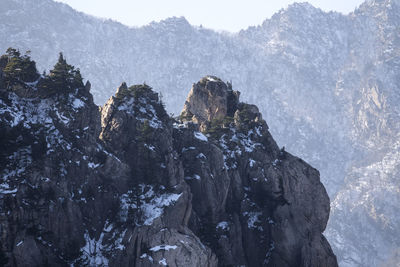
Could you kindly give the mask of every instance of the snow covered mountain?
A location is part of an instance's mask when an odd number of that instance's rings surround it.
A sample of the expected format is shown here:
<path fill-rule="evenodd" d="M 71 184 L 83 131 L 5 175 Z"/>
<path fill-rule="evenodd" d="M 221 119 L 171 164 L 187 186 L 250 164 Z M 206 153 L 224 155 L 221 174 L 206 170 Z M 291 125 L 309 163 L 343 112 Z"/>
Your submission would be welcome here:
<path fill-rule="evenodd" d="M 328 236 L 341 266 L 374 266 L 399 261 L 400 236 L 399 189 L 399 170 L 398 147 L 400 120 L 400 74 L 400 0 L 368 0 L 348 16 L 333 12 L 326 13 L 306 3 L 295 4 L 279 12 L 259 26 L 251 27 L 236 34 L 219 33 L 206 29 L 192 26 L 183 18 L 172 18 L 140 28 L 130 28 L 113 21 L 97 19 L 75 11 L 66 5 L 46 0 L 2 0 L 0 6 L 0 49 L 4 51 L 11 45 L 24 51 L 30 49 L 40 69 L 49 69 L 60 50 L 75 65 L 79 66 L 91 83 L 95 101 L 102 104 L 121 82 L 150 84 L 162 92 L 169 112 L 179 113 L 191 83 L 208 74 L 212 74 L 232 83 L 234 87 L 244 93 L 244 100 L 259 106 L 279 145 L 307 160 L 321 172 L 321 177 L 331 197 L 332 213 L 328 228 Z"/>

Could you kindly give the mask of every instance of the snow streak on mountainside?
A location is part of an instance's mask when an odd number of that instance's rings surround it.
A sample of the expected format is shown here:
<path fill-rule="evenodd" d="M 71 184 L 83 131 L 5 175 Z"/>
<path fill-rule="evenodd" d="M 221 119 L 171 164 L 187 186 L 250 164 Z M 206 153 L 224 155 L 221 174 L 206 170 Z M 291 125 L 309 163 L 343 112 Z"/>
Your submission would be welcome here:
<path fill-rule="evenodd" d="M 261 25 L 230 35 L 192 26 L 183 18 L 172 18 L 140 28 L 130 28 L 115 22 L 97 19 L 77 12 L 65 5 L 46 0 L 2 0 L 0 6 L 0 49 L 4 51 L 9 45 L 25 50 L 30 49 L 40 68 L 49 69 L 59 51 L 63 51 L 69 61 L 81 68 L 93 85 L 94 99 L 101 104 L 112 94 L 111 89 L 124 80 L 130 83 L 147 83 L 162 91 L 169 111 L 178 115 L 190 84 L 206 74 L 214 74 L 225 80 L 232 80 L 234 87 L 244 93 L 244 100 L 258 105 L 279 145 L 307 160 L 321 171 L 321 177 L 332 199 L 332 213 L 327 232 L 341 266 L 370 266 L 399 261 L 400 233 L 399 202 L 399 177 L 400 163 L 397 156 L 400 124 L 400 87 L 400 0 L 368 0 L 355 11 L 347 16 L 332 12 L 326 13 L 307 4 L 294 4 L 276 14 Z"/>

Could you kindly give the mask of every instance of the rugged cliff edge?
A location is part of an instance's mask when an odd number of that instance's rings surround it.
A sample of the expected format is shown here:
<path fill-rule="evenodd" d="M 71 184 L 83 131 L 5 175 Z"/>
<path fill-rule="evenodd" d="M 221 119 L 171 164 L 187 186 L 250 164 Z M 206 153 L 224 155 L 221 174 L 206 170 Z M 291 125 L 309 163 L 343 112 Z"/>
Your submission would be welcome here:
<path fill-rule="evenodd" d="M 0 264 L 11 266 L 337 266 L 336 259 L 327 241 L 322 235 L 329 217 L 329 199 L 316 170 L 303 161 L 278 148 L 256 106 L 239 102 L 239 93 L 216 77 L 207 76 L 193 86 L 179 121 L 168 116 L 158 95 L 147 85 L 127 86 L 124 82 L 103 107 L 99 108 L 93 103 L 89 83 L 83 84 L 79 71 L 66 63 L 62 56 L 50 74 L 39 75 L 29 57 L 20 55 L 18 51 L 9 51 L 8 55 L 0 58 L 0 239 L 1 245 Z"/>

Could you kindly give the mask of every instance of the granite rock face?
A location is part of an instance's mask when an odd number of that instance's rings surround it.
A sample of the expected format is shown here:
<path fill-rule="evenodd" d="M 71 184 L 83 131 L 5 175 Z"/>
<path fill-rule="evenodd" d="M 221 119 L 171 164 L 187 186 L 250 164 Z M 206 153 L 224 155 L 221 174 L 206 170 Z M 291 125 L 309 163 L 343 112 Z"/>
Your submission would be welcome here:
<path fill-rule="evenodd" d="M 237 91 L 233 91 L 230 84 L 225 84 L 218 78 L 214 76 L 206 76 L 198 83 L 194 84 L 189 94 L 182 113 L 181 118 L 185 121 L 192 121 L 200 125 L 200 129 L 205 130 L 209 127 L 211 122 L 222 120 L 227 116 L 232 117 L 237 108 L 240 93 Z"/>
<path fill-rule="evenodd" d="M 76 87 L 61 86 L 51 93 L 43 93 L 48 76 L 38 75 L 37 81 L 29 82 L 5 77 L 2 66 L 0 78 L 0 163 L 0 239 L 1 245 L 0 262 L 6 266 L 226 266 L 232 265 L 259 266 L 337 266 L 336 259 L 323 235 L 329 215 L 329 199 L 316 170 L 303 161 L 278 148 L 256 106 L 239 102 L 239 93 L 217 78 L 208 76 L 195 84 L 185 105 L 183 120 L 179 121 L 168 116 L 158 95 L 146 84 L 128 87 L 124 82 L 102 108 L 96 106 L 90 93 L 90 83 Z"/>
<path fill-rule="evenodd" d="M 236 109 L 226 113 L 225 103 L 230 102 L 229 97 L 233 92 L 224 82 L 211 77 L 206 77 L 194 85 L 186 102 L 182 115 L 187 119 L 187 114 L 192 114 L 193 122 L 188 122 L 188 127 L 179 128 L 176 132 L 176 141 L 177 151 L 181 151 L 186 181 L 190 185 L 193 196 L 193 214 L 189 225 L 197 235 L 204 238 L 205 242 L 215 251 L 222 265 L 275 266 L 336 266 L 336 259 L 328 243 L 322 234 L 327 224 L 330 209 L 328 196 L 319 179 L 319 172 L 300 159 L 293 156 L 278 147 L 268 131 L 268 126 L 261 116 L 256 106 L 239 102 L 238 94 L 235 94 L 234 102 Z M 226 99 L 218 99 L 219 107 L 207 107 L 208 96 L 214 94 Z M 209 121 L 202 121 L 206 109 Z M 202 131 L 202 124 L 208 126 Z M 193 130 L 200 131 L 193 134 Z"/>
<path fill-rule="evenodd" d="M 255 25 L 236 33 L 229 34 L 191 25 L 183 18 L 171 18 L 141 27 L 132 28 L 113 21 L 91 17 L 54 0 L 0 0 L 0 50 L 5 51 L 9 46 L 18 47 L 22 51 L 31 50 L 41 70 L 50 69 L 58 52 L 63 50 L 71 62 L 80 67 L 93 86 L 92 93 L 97 104 L 104 104 L 114 90 L 115 85 L 125 80 L 130 84 L 147 82 L 162 92 L 168 112 L 179 113 L 192 83 L 208 73 L 233 82 L 234 88 L 242 92 L 242 100 L 256 104 L 267 121 L 276 142 L 318 169 L 331 199 L 331 215 L 326 234 L 342 267 L 374 267 L 400 261 L 400 193 L 398 189 L 400 173 L 400 87 L 400 37 L 400 0 L 367 0 L 352 12 L 346 15 L 335 12 L 325 12 L 306 3 L 294 3 L 276 13 L 259 25 Z"/>

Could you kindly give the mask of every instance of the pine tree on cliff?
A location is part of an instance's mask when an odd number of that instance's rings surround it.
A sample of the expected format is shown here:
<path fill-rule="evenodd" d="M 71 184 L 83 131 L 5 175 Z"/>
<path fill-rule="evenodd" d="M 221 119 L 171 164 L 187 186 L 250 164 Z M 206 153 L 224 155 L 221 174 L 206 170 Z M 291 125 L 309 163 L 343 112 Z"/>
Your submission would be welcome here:
<path fill-rule="evenodd" d="M 16 49 L 9 47 L 6 52 L 6 55 L 1 56 L 0 61 L 0 67 L 3 68 L 4 76 L 6 84 L 10 85 L 17 82 L 34 82 L 39 78 L 39 74 L 37 73 L 35 61 L 31 60 L 28 50 L 25 55 L 21 55 L 21 53 Z"/>
<path fill-rule="evenodd" d="M 73 85 L 71 86 L 79 87 L 83 86 L 82 78 L 79 69 L 75 69 L 74 66 L 68 64 L 65 59 L 62 53 L 61 54 L 60 52 L 58 61 L 54 66 L 53 70 L 51 70 L 49 75 L 52 80 L 53 81 L 55 86 L 56 86 L 64 87 Z"/>
<path fill-rule="evenodd" d="M 60 52 L 58 60 L 49 74 L 45 76 L 43 80 L 39 85 L 40 88 L 50 94 L 61 92 L 68 92 L 77 88 L 83 87 L 83 83 L 81 74 L 79 69 L 75 69 L 75 67 L 67 63 L 62 53 Z"/>

